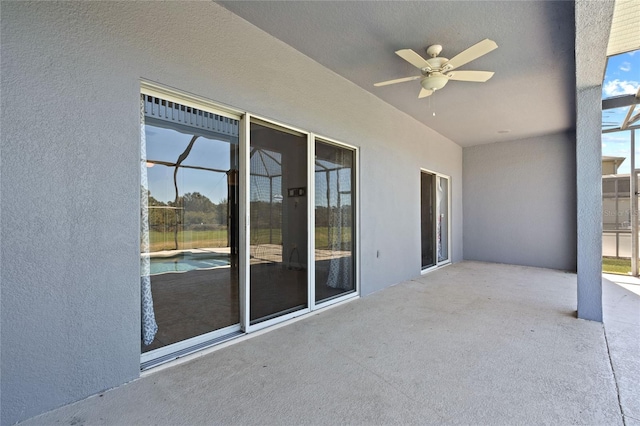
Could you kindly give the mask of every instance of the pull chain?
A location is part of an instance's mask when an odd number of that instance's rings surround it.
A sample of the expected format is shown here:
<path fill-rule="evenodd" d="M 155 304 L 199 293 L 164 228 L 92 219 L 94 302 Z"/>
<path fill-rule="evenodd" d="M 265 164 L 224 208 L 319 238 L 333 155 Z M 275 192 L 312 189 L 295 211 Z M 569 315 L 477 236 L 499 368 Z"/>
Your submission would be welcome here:
<path fill-rule="evenodd" d="M 435 100 L 433 101 L 434 105 L 433 109 L 432 106 L 432 100 L 431 100 L 435 93 L 435 90 L 434 93 L 430 96 L 429 97 L 429 109 L 432 110 L 432 116 L 436 117 L 435 106 Z"/>
<path fill-rule="evenodd" d="M 435 107 L 435 100 L 434 98 L 433 104 L 434 104 L 433 108 L 433 112 L 432 114 L 434 118 L 436 116 Z M 435 90 L 434 92 L 431 97 L 433 97 L 435 94 Z"/>

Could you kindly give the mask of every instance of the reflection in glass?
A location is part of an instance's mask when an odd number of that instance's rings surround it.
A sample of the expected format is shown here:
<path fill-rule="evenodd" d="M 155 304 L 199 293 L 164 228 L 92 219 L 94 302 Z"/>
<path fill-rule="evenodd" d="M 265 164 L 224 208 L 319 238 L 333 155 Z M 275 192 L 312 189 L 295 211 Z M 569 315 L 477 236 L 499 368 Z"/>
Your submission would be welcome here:
<path fill-rule="evenodd" d="M 434 190 L 435 184 L 435 175 L 425 172 L 421 172 L 421 249 L 422 269 L 436 265 L 435 248 L 435 241 L 436 243 L 434 222 L 435 204 Z"/>
<path fill-rule="evenodd" d="M 315 257 L 316 302 L 324 301 L 355 290 L 353 245 L 354 219 L 354 193 L 353 189 L 354 175 L 354 151 L 318 141 L 316 141 L 315 146 Z"/>
<path fill-rule="evenodd" d="M 250 135 L 250 229 L 249 235 L 250 249 L 250 323 L 254 324 L 307 307 L 307 199 L 306 195 L 307 175 L 307 144 L 305 136 L 251 122 Z"/>
<path fill-rule="evenodd" d="M 437 227 L 438 257 L 438 262 L 440 262 L 448 260 L 448 199 L 449 198 L 448 191 L 448 179 L 441 177 L 437 177 L 437 202 L 438 206 Z"/>
<path fill-rule="evenodd" d="M 238 270 L 237 266 L 238 242 L 237 178 L 238 172 L 238 121 L 150 97 L 144 95 L 145 103 L 144 137 L 147 151 L 143 155 L 146 173 L 143 189 L 146 193 L 146 203 L 142 207 L 147 234 L 142 237 L 149 245 L 142 248 L 143 279 L 148 273 L 153 301 L 153 309 L 158 328 L 156 336 L 145 336 L 144 327 L 142 351 L 145 352 L 239 323 Z M 224 124 L 224 129 L 214 129 Z"/>

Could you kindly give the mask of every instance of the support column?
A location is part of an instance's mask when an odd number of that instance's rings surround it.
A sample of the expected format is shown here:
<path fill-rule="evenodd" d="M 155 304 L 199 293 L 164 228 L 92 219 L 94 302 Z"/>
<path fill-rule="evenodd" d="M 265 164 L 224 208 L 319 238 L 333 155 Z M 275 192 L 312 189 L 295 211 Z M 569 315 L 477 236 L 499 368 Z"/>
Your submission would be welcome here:
<path fill-rule="evenodd" d="M 606 63 L 606 50 L 614 7 L 613 1 L 575 1 L 575 21 L 576 95 L 576 146 L 577 210 L 577 312 L 579 318 L 602 322 L 602 174 L 601 165 L 601 96 L 602 84 Z"/>
<path fill-rule="evenodd" d="M 577 91 L 578 120 L 576 134 L 577 214 L 577 309 L 579 318 L 602 322 L 602 194 L 601 147 L 601 111 L 599 106 L 601 101 L 601 91 L 599 87 Z"/>

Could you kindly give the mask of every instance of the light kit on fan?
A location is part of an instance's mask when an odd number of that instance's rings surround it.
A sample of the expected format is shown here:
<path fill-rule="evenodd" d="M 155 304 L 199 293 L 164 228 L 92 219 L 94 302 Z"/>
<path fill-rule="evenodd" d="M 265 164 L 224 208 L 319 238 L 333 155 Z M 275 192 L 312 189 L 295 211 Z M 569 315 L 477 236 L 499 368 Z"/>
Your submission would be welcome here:
<path fill-rule="evenodd" d="M 429 59 L 425 59 L 414 51 L 410 49 L 404 49 L 394 52 L 399 56 L 416 67 L 420 69 L 421 75 L 386 81 L 374 84 L 377 87 L 421 79 L 420 83 L 422 87 L 418 97 L 423 98 L 431 95 L 437 90 L 442 90 L 449 80 L 473 82 L 485 82 L 493 76 L 494 72 L 486 71 L 452 71 L 457 68 L 490 52 L 498 47 L 494 41 L 485 39 L 467 49 L 450 59 L 438 56 L 442 50 L 442 45 L 431 45 L 426 50 Z"/>
<path fill-rule="evenodd" d="M 424 89 L 433 91 L 442 89 L 446 85 L 449 80 L 448 77 L 440 73 L 432 73 L 432 74 L 422 79 L 420 83 Z"/>

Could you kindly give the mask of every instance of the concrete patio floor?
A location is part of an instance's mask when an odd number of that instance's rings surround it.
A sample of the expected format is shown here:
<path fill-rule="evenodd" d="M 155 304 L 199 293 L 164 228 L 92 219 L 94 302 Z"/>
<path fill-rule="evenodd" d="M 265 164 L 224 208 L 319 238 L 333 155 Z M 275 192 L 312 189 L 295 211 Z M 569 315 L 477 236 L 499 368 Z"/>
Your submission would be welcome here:
<path fill-rule="evenodd" d="M 465 261 L 311 316 L 169 368 L 159 369 L 129 384 L 26 421 L 24 425 L 60 424 L 77 425 L 140 425 L 259 424 L 263 425 L 332 424 L 551 424 L 640 425 L 640 294 L 640 281 L 625 277 L 627 289 L 603 278 L 605 324 L 575 319 L 576 275 L 553 270 Z"/>

